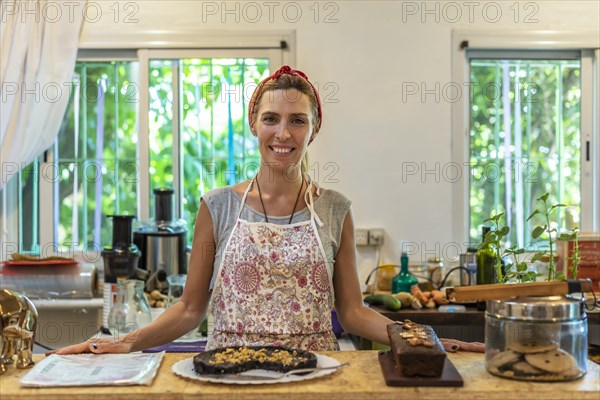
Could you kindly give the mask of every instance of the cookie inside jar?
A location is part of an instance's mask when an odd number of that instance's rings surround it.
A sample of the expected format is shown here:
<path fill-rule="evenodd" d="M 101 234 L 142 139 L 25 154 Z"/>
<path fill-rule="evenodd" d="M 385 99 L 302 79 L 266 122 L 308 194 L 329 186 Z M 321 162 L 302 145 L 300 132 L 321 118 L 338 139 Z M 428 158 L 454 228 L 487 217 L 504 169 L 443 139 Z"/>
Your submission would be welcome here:
<path fill-rule="evenodd" d="M 563 296 L 551 296 L 547 297 L 518 297 L 507 300 L 489 301 L 486 308 L 486 370 L 492 374 L 503 378 L 532 381 L 566 381 L 580 378 L 586 373 L 587 363 L 587 319 L 577 301 Z"/>

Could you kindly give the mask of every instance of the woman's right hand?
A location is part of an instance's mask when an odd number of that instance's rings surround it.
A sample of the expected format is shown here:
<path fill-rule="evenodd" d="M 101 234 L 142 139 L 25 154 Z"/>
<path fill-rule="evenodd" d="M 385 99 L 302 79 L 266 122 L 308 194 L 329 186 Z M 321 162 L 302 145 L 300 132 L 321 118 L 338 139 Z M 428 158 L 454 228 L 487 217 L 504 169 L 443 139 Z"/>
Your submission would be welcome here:
<path fill-rule="evenodd" d="M 108 339 L 91 338 L 84 342 L 59 349 L 49 351 L 45 353 L 46 357 L 52 354 L 62 355 L 69 354 L 94 353 L 96 354 L 111 353 L 129 353 L 132 347 L 133 341 L 126 336 L 120 340 Z"/>

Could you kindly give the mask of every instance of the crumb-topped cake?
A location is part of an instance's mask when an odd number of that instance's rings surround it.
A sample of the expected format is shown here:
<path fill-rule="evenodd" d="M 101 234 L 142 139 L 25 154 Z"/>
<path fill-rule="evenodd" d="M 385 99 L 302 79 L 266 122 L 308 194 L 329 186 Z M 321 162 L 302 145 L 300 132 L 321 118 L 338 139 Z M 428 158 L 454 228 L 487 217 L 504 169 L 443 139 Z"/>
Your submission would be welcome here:
<path fill-rule="evenodd" d="M 243 346 L 241 347 L 232 347 L 222 348 L 204 352 L 199 354 L 194 357 L 193 362 L 195 371 L 199 374 L 232 374 L 254 369 L 262 369 L 282 372 L 286 372 L 295 369 L 317 367 L 317 359 L 316 355 L 310 352 L 302 350 L 271 346 Z"/>
<path fill-rule="evenodd" d="M 392 353 L 398 367 L 403 375 L 409 377 L 417 376 L 430 377 L 440 377 L 442 373 L 447 355 L 442 345 L 434 331 L 430 326 L 418 324 L 406 319 L 403 323 L 399 323 L 389 324 L 387 327 Z"/>

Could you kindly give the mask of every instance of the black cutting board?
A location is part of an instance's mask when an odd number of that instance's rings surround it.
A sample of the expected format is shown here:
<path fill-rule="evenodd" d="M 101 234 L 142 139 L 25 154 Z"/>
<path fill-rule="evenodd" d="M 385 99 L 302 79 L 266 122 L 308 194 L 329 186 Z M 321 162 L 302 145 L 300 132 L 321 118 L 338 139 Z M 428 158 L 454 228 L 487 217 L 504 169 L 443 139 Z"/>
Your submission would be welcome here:
<path fill-rule="evenodd" d="M 401 374 L 400 370 L 396 366 L 393 356 L 389 350 L 379 352 L 379 361 L 387 386 L 425 387 L 462 387 L 464 383 L 461 376 L 451 361 L 447 357 L 442 374 L 439 378 L 427 377 L 407 377 Z"/>

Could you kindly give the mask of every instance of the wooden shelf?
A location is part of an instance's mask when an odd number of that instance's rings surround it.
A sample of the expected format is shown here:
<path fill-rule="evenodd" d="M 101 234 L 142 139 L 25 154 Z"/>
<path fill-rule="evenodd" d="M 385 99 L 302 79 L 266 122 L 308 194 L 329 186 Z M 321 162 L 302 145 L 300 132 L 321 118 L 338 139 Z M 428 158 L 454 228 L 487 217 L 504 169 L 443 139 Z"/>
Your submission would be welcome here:
<path fill-rule="evenodd" d="M 435 309 L 423 309 L 419 310 L 409 309 L 402 309 L 398 311 L 391 311 L 381 307 L 375 306 L 371 306 L 371 308 L 385 316 L 395 321 L 401 321 L 405 319 L 409 319 L 420 324 L 450 326 L 485 326 L 485 312 L 477 310 L 476 306 L 468 306 L 466 312 L 440 312 Z M 600 325 L 600 313 L 595 312 L 591 313 L 587 313 L 588 324 L 593 325 Z"/>

